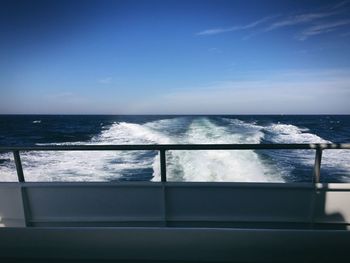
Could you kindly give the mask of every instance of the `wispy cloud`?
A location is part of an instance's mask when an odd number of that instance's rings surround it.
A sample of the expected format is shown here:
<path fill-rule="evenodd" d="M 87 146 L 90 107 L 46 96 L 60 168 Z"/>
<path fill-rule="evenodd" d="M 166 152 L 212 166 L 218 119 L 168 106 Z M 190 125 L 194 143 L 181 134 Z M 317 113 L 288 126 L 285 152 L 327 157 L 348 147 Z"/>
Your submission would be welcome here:
<path fill-rule="evenodd" d="M 278 71 L 254 73 L 246 79 L 225 81 L 213 83 L 206 86 L 177 90 L 170 93 L 165 93 L 154 96 L 146 101 L 139 102 L 129 105 L 128 112 L 135 113 L 143 112 L 143 113 L 184 114 L 192 113 L 195 114 L 255 114 L 258 112 L 262 114 L 303 114 L 307 113 L 311 114 L 330 113 L 350 113 L 348 103 L 350 96 L 350 69 L 326 69 L 324 70 L 310 70 L 306 71 L 300 70 Z"/>
<path fill-rule="evenodd" d="M 242 30 L 250 29 L 255 27 L 272 19 L 273 18 L 277 17 L 275 16 L 268 16 L 253 22 L 245 25 L 241 25 L 224 28 L 213 28 L 204 30 L 197 33 L 195 34 L 201 36 L 213 35 L 230 32 Z"/>
<path fill-rule="evenodd" d="M 112 77 L 106 77 L 101 79 L 100 79 L 97 81 L 101 84 L 111 84 L 112 82 Z"/>
<path fill-rule="evenodd" d="M 310 13 L 297 15 L 291 16 L 288 17 L 279 21 L 273 23 L 265 29 L 265 31 L 269 31 L 279 29 L 285 27 L 309 23 L 314 21 L 320 19 L 332 16 L 337 14 L 339 12 L 328 12 L 324 13 Z"/>
<path fill-rule="evenodd" d="M 340 2 L 332 7 L 332 9 L 337 9 L 341 7 L 345 7 L 343 6 L 350 4 L 350 0 L 347 0 Z"/>
<path fill-rule="evenodd" d="M 277 30 L 282 28 L 296 26 L 301 26 L 305 28 L 297 30 L 302 30 L 295 39 L 302 41 L 307 39 L 312 36 L 318 35 L 337 30 L 338 28 L 349 24 L 349 19 L 344 18 L 340 19 L 339 15 L 345 14 L 344 8 L 350 3 L 350 0 L 346 0 L 338 3 L 334 5 L 323 8 L 324 12 L 319 12 L 303 13 L 294 15 L 290 15 L 272 23 L 262 31 L 260 33 L 268 32 L 273 30 Z M 248 36 L 248 38 L 252 36 Z"/>
<path fill-rule="evenodd" d="M 345 19 L 347 20 L 340 20 L 335 22 L 325 23 L 320 24 L 309 27 L 303 31 L 302 32 L 297 38 L 297 39 L 301 40 L 305 40 L 310 37 L 313 36 L 322 34 L 330 32 L 336 30 L 340 27 L 350 24 L 350 19 Z"/>
<path fill-rule="evenodd" d="M 312 36 L 321 34 L 336 30 L 339 27 L 348 24 L 345 20 L 340 20 L 331 22 L 327 21 L 342 13 L 346 13 L 342 10 L 350 4 L 350 0 L 345 0 L 331 6 L 323 7 L 323 11 L 316 12 L 302 13 L 284 16 L 278 15 L 268 16 L 248 24 L 225 27 L 211 28 L 195 33 L 199 36 L 207 36 L 220 34 L 229 32 L 252 29 L 258 27 L 256 31 L 251 32 L 243 38 L 243 41 L 259 34 L 288 27 L 297 26 L 303 26 L 304 30 L 299 35 L 296 39 L 300 40 L 304 40 Z M 265 24 L 266 22 L 265 28 L 262 29 L 257 26 Z"/>

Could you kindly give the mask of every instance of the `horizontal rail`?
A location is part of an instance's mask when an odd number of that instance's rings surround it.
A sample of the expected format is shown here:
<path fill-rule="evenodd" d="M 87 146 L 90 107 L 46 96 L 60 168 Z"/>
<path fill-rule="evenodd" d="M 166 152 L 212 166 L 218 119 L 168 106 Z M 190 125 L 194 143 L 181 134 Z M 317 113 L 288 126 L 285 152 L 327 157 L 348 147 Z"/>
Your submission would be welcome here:
<path fill-rule="evenodd" d="M 23 147 L 17 146 L 10 146 L 0 147 L 0 152 L 13 152 L 19 182 L 25 182 L 19 151 L 123 151 L 127 150 L 132 151 L 148 150 L 160 152 L 160 162 L 161 182 L 167 182 L 166 173 L 166 151 L 173 150 L 309 150 L 316 150 L 313 177 L 313 183 L 320 183 L 320 176 L 322 152 L 323 150 L 332 149 L 350 149 L 350 144 L 347 143 L 343 144 L 325 143 L 327 144 L 166 144 L 144 145 L 46 145 L 24 146 Z"/>
<path fill-rule="evenodd" d="M 331 143 L 327 144 L 165 144 L 143 145 L 72 145 L 46 145 L 24 146 L 23 147 L 17 146 L 0 146 L 0 152 L 19 151 L 100 151 L 123 150 L 152 150 L 156 151 L 167 150 L 263 150 L 284 149 L 286 150 L 291 149 L 298 150 L 307 149 L 318 149 L 322 150 L 331 149 L 350 149 L 350 143 L 338 144 Z"/>

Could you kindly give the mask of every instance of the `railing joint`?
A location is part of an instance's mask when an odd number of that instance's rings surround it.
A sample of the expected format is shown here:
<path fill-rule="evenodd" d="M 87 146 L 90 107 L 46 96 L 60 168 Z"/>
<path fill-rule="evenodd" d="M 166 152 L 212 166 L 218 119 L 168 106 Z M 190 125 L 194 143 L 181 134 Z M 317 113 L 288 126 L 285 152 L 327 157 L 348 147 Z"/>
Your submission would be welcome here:
<path fill-rule="evenodd" d="M 23 171 L 22 165 L 21 162 L 20 154 L 18 150 L 14 150 L 16 151 L 13 151 L 14 159 L 17 173 L 18 181 L 21 182 L 25 182 Z"/>
<path fill-rule="evenodd" d="M 316 183 L 320 183 L 321 164 L 322 154 L 322 149 L 323 148 L 320 147 L 316 148 L 315 159 L 314 167 L 313 178 L 313 182 Z"/>
<path fill-rule="evenodd" d="M 166 174 L 166 151 L 167 150 L 163 149 L 158 150 L 160 151 L 160 166 L 161 178 L 161 182 L 165 182 L 167 181 Z"/>

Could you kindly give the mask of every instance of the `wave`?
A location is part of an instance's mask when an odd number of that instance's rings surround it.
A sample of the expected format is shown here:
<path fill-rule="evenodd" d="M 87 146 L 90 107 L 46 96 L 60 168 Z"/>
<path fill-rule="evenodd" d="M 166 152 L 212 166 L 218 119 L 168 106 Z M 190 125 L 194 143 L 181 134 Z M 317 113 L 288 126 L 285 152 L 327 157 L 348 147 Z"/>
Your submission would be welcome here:
<path fill-rule="evenodd" d="M 332 142 L 312 133 L 307 127 L 299 127 L 295 125 L 282 123 L 272 123 L 264 125 L 257 125 L 256 122 L 247 122 L 237 119 L 222 118 L 227 122 L 232 124 L 239 129 L 239 132 L 250 137 L 250 139 L 244 143 L 259 143 L 263 140 L 267 143 L 283 143 L 287 144 L 296 143 L 332 143 Z M 277 150 L 275 151 L 265 151 L 259 156 L 268 156 L 273 162 L 276 171 L 287 181 L 310 181 L 314 163 L 315 154 L 315 150 Z M 323 153 L 321 175 L 324 175 L 323 181 L 334 181 L 349 182 L 350 164 L 350 151 L 346 150 L 325 150 Z"/>
<path fill-rule="evenodd" d="M 86 142 L 54 144 L 58 145 L 79 145 L 136 144 L 198 144 L 203 143 L 222 144 L 231 143 L 235 144 L 258 143 L 265 141 L 276 143 L 324 143 L 328 141 L 312 133 L 306 128 L 299 127 L 290 124 L 274 123 L 262 126 L 252 122 L 248 122 L 237 119 L 223 118 L 193 117 L 178 117 L 149 122 L 141 124 L 126 122 L 118 122 L 103 126 L 101 132 Z M 304 150 L 290 151 L 269 151 L 262 155 L 260 151 L 246 150 L 242 151 L 214 150 L 207 151 L 167 151 L 167 171 L 169 181 L 223 181 L 256 182 L 280 182 L 291 180 L 290 175 L 295 167 L 294 163 L 302 163 L 311 167 L 314 161 L 314 154 Z M 28 181 L 102 181 L 125 180 L 160 180 L 159 157 L 158 151 L 99 151 L 69 152 L 65 151 L 39 152 L 23 153 L 22 158 L 25 176 Z M 350 160 L 349 151 L 327 152 L 324 156 L 322 167 L 329 168 L 340 167 L 350 172 L 349 162 L 343 160 Z M 16 181 L 15 169 L 12 154 L 2 154 L 0 160 L 5 160 L 0 166 L 0 170 L 3 181 Z"/>
<path fill-rule="evenodd" d="M 310 133 L 308 128 L 297 127 L 297 126 L 289 124 L 284 124 L 279 123 L 275 124 L 271 124 L 270 126 L 264 128 L 264 129 L 272 134 L 272 141 L 276 143 L 331 143 L 331 142 L 320 137 L 314 134 Z"/>
<path fill-rule="evenodd" d="M 282 177 L 274 172 L 272 168 L 267 166 L 254 151 L 247 150 L 245 151 L 223 151 L 211 150 L 209 151 L 174 151 L 170 152 L 169 161 L 169 179 L 179 181 L 227 181 L 250 182 L 283 181 Z M 241 133 L 233 133 L 226 127 L 215 124 L 207 118 L 200 119 L 195 119 L 191 124 L 187 132 L 180 143 L 198 144 L 199 143 L 219 144 L 224 143 L 247 143 L 253 138 L 258 141 L 262 133 L 258 132 L 254 138 Z"/>
<path fill-rule="evenodd" d="M 294 125 L 277 123 L 264 128 L 265 131 L 270 134 L 270 140 L 275 143 L 332 143 L 332 142 L 310 132 L 308 128 L 299 127 Z M 324 150 L 321 165 L 321 175 L 323 171 L 329 178 L 325 178 L 327 182 L 333 180 L 332 175 L 339 175 L 339 171 L 341 171 L 342 175 L 338 176 L 337 181 L 348 182 L 350 181 L 348 175 L 350 171 L 350 151 L 346 150 Z M 286 159 L 284 163 L 291 163 L 292 159 L 294 163 L 302 163 L 310 167 L 310 171 L 313 167 L 315 158 L 315 150 L 294 150 L 292 151 L 285 151 L 285 153 L 279 155 L 279 160 Z M 290 171 L 296 165 L 289 165 Z"/>

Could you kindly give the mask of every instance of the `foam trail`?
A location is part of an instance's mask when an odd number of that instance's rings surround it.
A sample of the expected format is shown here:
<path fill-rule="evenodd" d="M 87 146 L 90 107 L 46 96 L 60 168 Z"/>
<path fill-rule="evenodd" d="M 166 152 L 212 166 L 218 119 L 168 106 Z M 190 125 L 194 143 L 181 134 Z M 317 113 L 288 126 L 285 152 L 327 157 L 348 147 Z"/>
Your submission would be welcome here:
<path fill-rule="evenodd" d="M 22 153 L 22 159 L 26 180 L 31 181 L 96 181 L 117 180 L 127 174 L 138 176 L 148 169 L 153 169 L 153 180 L 159 180 L 159 154 L 143 151 L 132 151 L 76 152 L 55 151 L 47 152 Z M 62 143 L 66 145 L 93 144 L 101 145 L 108 144 L 137 144 L 198 143 L 259 143 L 262 134 L 258 129 L 253 129 L 242 122 L 231 123 L 233 128 L 245 127 L 247 133 L 237 131 L 233 132 L 226 127 L 218 125 L 206 118 L 173 118 L 140 124 L 123 122 L 115 123 L 105 128 L 88 142 L 70 143 Z M 282 181 L 281 177 L 273 173 L 271 168 L 262 162 L 257 154 L 252 151 L 198 151 L 194 152 L 186 151 L 174 151 L 168 153 L 168 168 L 170 180 L 204 181 Z M 5 169 L 7 175 L 11 167 L 9 166 Z"/>
<path fill-rule="evenodd" d="M 294 125 L 277 123 L 264 128 L 266 132 L 270 133 L 270 139 L 275 143 L 331 143 L 331 141 L 326 140 L 315 134 L 310 133 L 309 129 L 299 127 Z M 323 150 L 322 166 L 321 168 L 324 172 L 325 170 L 332 171 L 342 170 L 342 173 L 349 174 L 350 172 L 350 151 L 346 150 Z M 288 152 L 285 157 L 295 161 L 303 163 L 313 168 L 314 162 L 314 151 L 306 150 L 294 150 Z M 349 182 L 349 176 L 342 175 L 342 181 Z"/>
<path fill-rule="evenodd" d="M 239 143 L 255 144 L 259 144 L 265 135 L 262 131 L 263 127 L 255 124 L 256 123 L 250 123 L 242 121 L 238 119 L 234 119 L 222 118 L 222 120 L 226 123 L 227 127 L 231 133 L 236 133 L 239 137 Z"/>
<path fill-rule="evenodd" d="M 53 152 L 37 151 L 39 152 L 23 153 L 21 155 L 25 176 L 27 181 L 104 181 L 115 180 L 119 178 L 127 172 L 132 174 L 134 170 L 140 173 L 147 173 L 147 167 L 152 167 L 154 160 L 151 153 L 143 151 L 86 151 L 82 152 L 76 151 L 51 151 Z M 169 143 L 168 137 L 144 125 L 122 122 L 120 123 L 113 123 L 109 128 L 105 129 L 98 135 L 92 138 L 90 142 L 66 143 L 54 144 L 57 145 L 90 145 L 95 144 L 99 145 L 112 144 L 142 144 Z M 12 161 L 1 167 L 2 181 L 16 181 L 15 169 Z M 9 154 L 6 159 L 10 159 Z"/>
<path fill-rule="evenodd" d="M 62 143 L 66 145 L 93 144 L 101 145 L 112 144 L 158 144 L 245 143 L 259 143 L 263 139 L 268 139 L 275 143 L 323 143 L 327 141 L 305 129 L 292 125 L 278 123 L 267 126 L 261 126 L 236 119 L 219 119 L 202 117 L 198 118 L 183 117 L 166 119 L 140 124 L 124 122 L 116 123 L 103 127 L 102 131 L 87 142 L 71 143 Z M 159 168 L 159 156 L 157 152 L 141 151 L 130 151 L 76 152 L 55 151 L 51 152 L 40 152 L 22 153 L 22 159 L 25 176 L 28 181 L 102 181 L 135 179 L 146 180 L 160 181 Z M 292 160 L 312 165 L 314 160 L 314 155 L 307 154 L 303 151 L 293 151 L 282 157 L 278 156 L 279 160 L 284 158 L 286 162 L 268 162 L 254 151 L 168 151 L 167 156 L 168 180 L 181 181 L 228 181 L 281 182 L 291 170 L 283 164 L 290 164 Z M 325 151 L 322 167 L 341 167 L 350 171 L 349 160 L 349 151 Z M 17 181 L 12 154 L 1 154 L 0 167 L 2 181 Z"/>
<path fill-rule="evenodd" d="M 172 151 L 169 158 L 169 180 L 202 181 L 225 181 L 250 182 L 283 181 L 282 177 L 274 172 L 262 162 L 257 154 L 253 151 L 214 151 Z M 223 143 L 259 143 L 262 133 L 258 131 L 254 131 L 254 136 L 250 136 L 240 133 L 232 133 L 226 127 L 216 125 L 205 117 L 200 119 L 195 119 L 190 126 L 186 134 L 182 139 L 181 143 L 197 144 L 204 143 L 220 144 Z"/>
<path fill-rule="evenodd" d="M 283 124 L 279 123 L 277 124 L 273 124 L 265 128 L 265 129 L 273 134 L 273 138 L 274 142 L 279 143 L 330 143 L 330 141 L 328 141 L 314 134 L 308 132 L 309 130 L 310 129 L 298 127 L 294 125 L 288 124 Z"/>
<path fill-rule="evenodd" d="M 0 172 L 1 178 L 0 176 L 0 181 L 11 182 L 19 181 L 18 180 L 16 170 L 16 168 L 14 162 L 13 154 L 11 153 L 0 153 Z"/>

